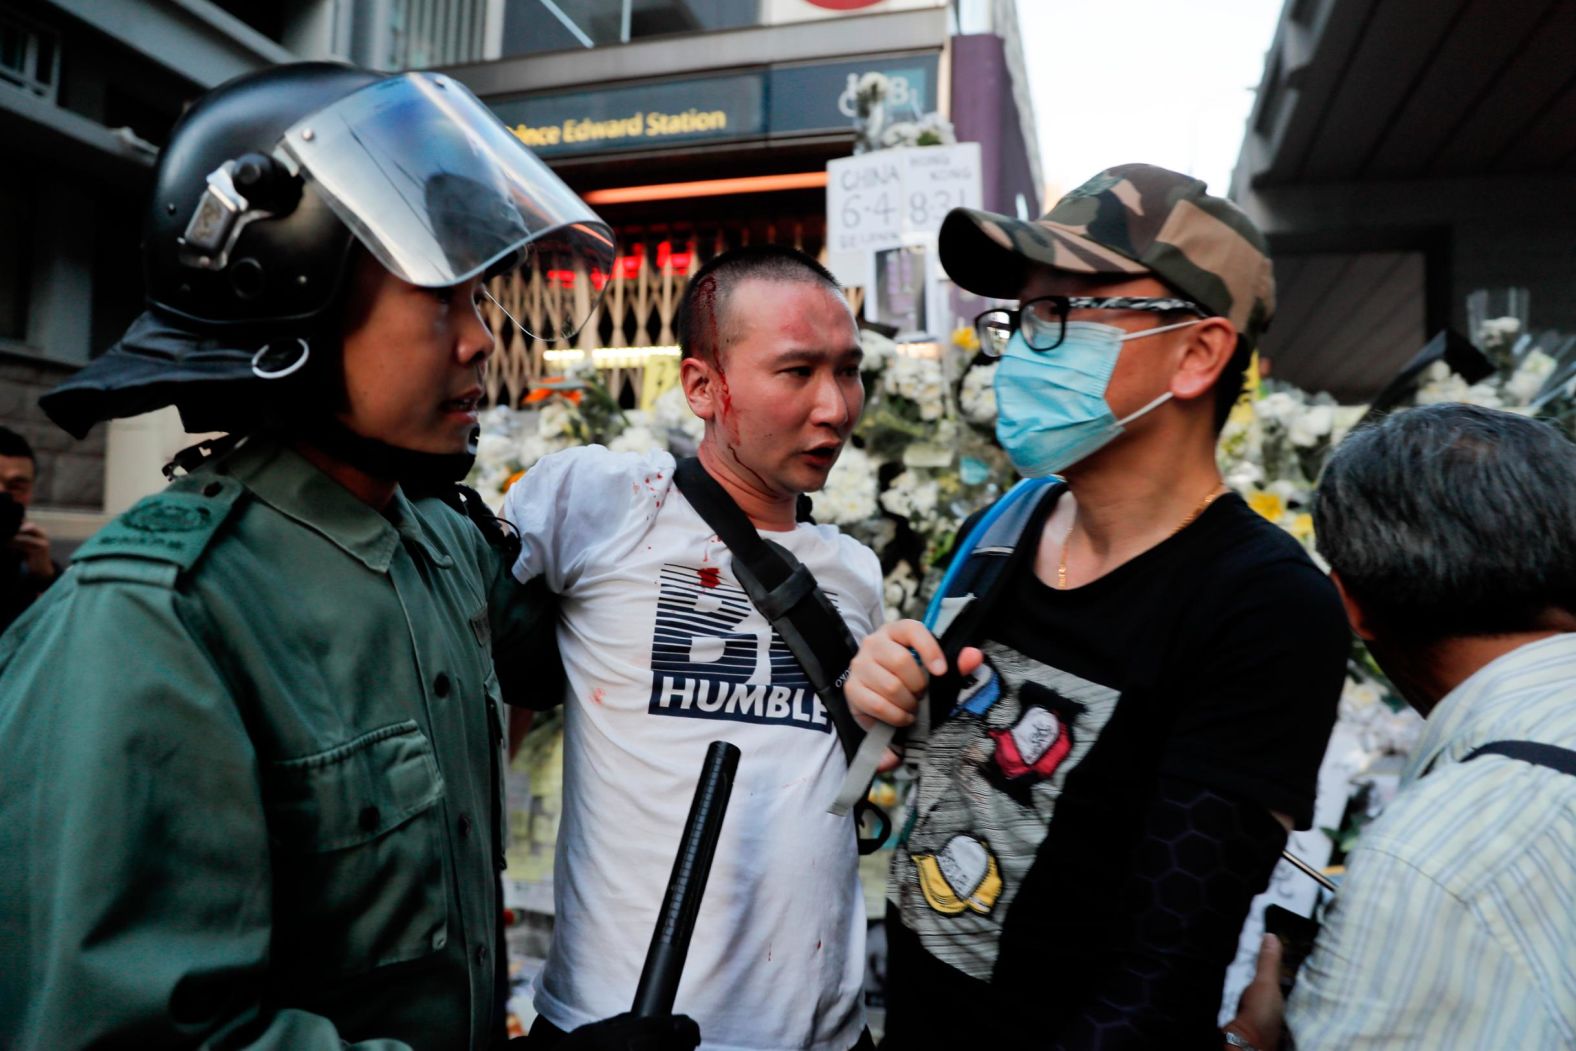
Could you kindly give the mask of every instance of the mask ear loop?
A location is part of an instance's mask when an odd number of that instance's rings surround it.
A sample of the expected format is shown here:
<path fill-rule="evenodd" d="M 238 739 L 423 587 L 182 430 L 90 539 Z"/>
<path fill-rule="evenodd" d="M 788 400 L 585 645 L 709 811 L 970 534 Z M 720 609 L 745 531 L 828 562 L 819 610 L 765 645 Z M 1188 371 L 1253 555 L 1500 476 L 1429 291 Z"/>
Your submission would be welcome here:
<path fill-rule="evenodd" d="M 1145 415 L 1174 396 L 1171 391 L 1166 391 L 1141 408 L 1116 421 L 1118 427 L 1124 427 L 1129 423 Z"/>
<path fill-rule="evenodd" d="M 1117 426 L 1124 427 L 1131 422 L 1145 415 L 1173 397 L 1172 392 L 1166 391 L 1142 407 L 1116 421 Z M 1125 335 L 1120 341 L 1126 341 L 1187 327 L 1200 323 L 1204 318 L 1193 319 Z"/>
<path fill-rule="evenodd" d="M 1208 318 L 1195 318 L 1189 320 L 1131 333 L 1121 336 L 1119 342 L 1125 342 L 1191 326 L 1200 323 Z"/>

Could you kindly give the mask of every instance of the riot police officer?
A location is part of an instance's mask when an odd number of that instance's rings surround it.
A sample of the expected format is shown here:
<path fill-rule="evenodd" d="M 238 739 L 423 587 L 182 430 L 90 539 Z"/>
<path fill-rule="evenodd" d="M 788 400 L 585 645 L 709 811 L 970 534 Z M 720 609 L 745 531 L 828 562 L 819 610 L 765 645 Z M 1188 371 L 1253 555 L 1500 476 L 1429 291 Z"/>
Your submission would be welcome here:
<path fill-rule="evenodd" d="M 157 172 L 144 243 L 148 307 L 116 346 L 43 399 L 51 418 L 79 437 L 96 421 L 176 405 L 189 431 L 226 431 L 226 439 L 179 459 L 188 473 L 118 518 L 79 550 L 61 581 L 0 640 L 0 1045 L 19 1048 L 123 1046 L 488 1048 L 503 1043 L 505 949 L 501 934 L 503 700 L 531 700 L 543 606 L 509 577 L 497 527 L 455 488 L 473 458 L 482 366 L 495 343 L 477 307 L 484 280 L 542 252 L 554 265 L 606 269 L 614 250 L 610 231 L 459 84 L 438 74 L 383 76 L 332 64 L 298 64 L 239 78 L 199 99 L 175 127 Z M 692 1047 L 699 1038 L 689 1020 L 618 1018 L 576 1032 L 584 1047 Z"/>

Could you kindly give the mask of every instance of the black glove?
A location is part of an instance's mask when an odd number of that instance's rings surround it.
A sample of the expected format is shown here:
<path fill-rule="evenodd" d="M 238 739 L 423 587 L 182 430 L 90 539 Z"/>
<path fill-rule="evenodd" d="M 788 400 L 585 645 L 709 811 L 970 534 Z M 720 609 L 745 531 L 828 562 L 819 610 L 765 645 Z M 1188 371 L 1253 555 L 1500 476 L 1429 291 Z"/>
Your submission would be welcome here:
<path fill-rule="evenodd" d="M 693 1051 L 700 1044 L 700 1031 L 694 1020 L 684 1015 L 668 1015 L 646 1018 L 626 1013 L 580 1027 L 570 1032 L 554 1045 L 554 1051 Z M 510 1048 L 528 1047 L 529 1036 L 510 1041 Z"/>

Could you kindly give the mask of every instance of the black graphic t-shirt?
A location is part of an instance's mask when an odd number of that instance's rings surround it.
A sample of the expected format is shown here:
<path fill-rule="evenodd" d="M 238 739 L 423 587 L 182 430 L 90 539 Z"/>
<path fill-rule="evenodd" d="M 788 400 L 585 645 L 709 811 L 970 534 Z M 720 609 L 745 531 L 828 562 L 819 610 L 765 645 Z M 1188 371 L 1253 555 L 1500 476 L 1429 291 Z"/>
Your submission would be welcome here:
<path fill-rule="evenodd" d="M 982 1046 L 1015 1039 L 1049 1047 L 1133 962 L 1133 914 L 1149 889 L 1134 886 L 1140 872 L 1166 871 L 1156 852 L 1196 849 L 1194 843 L 1155 834 L 1153 816 L 1163 791 L 1192 791 L 1241 804 L 1252 818 L 1279 811 L 1306 828 L 1311 820 L 1317 770 L 1334 720 L 1350 640 L 1335 589 L 1295 542 L 1232 495 L 1221 498 L 1185 530 L 1084 587 L 1057 592 L 1034 576 L 1032 548 L 1015 554 L 976 631 L 987 663 L 965 683 L 938 681 L 934 688 L 946 719 L 933 727 L 915 796 L 915 811 L 894 859 L 889 936 L 889 1017 L 898 1035 L 920 1023 L 932 1037 L 948 1032 Z M 1182 858 L 1178 869 L 1249 868 L 1226 844 L 1223 858 Z M 1191 888 L 1164 888 L 1180 913 L 1190 910 Z M 1038 538 L 1051 506 L 1047 500 L 1024 535 Z M 1204 1001 L 1197 1012 L 1212 1019 L 1218 1004 Z"/>

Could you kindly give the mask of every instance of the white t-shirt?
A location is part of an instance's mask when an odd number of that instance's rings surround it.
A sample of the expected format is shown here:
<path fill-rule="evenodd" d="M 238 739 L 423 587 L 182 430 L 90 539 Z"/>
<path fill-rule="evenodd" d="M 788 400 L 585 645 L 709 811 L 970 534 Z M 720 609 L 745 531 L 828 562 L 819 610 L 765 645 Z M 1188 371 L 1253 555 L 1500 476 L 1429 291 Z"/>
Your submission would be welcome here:
<path fill-rule="evenodd" d="M 524 546 L 514 574 L 523 581 L 540 574 L 563 599 L 558 638 L 567 672 L 564 803 L 555 863 L 556 926 L 549 957 L 535 989 L 536 1008 L 564 1030 L 629 1010 L 707 745 L 721 738 L 741 749 L 737 775 L 674 1008 L 697 1019 L 707 1049 L 849 1049 L 863 1031 L 864 920 L 852 821 L 826 813 L 847 768 L 834 728 L 796 661 L 733 578 L 731 553 L 672 483 L 674 459 L 669 453 L 615 453 L 596 445 L 547 456 L 508 492 L 502 516 L 519 530 Z M 879 562 L 871 551 L 829 526 L 802 525 L 769 535 L 809 568 L 859 639 L 881 623 Z"/>

